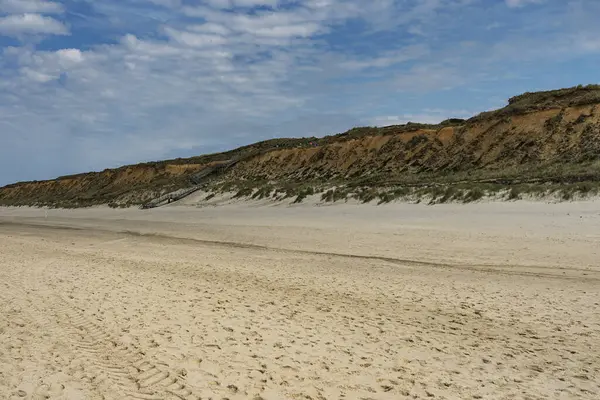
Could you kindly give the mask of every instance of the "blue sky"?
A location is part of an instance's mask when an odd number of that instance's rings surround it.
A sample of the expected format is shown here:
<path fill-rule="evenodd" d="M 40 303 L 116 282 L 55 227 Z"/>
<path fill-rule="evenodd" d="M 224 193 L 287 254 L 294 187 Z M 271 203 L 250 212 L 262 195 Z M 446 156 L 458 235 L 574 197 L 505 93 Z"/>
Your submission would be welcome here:
<path fill-rule="evenodd" d="M 22 180 L 44 179 L 70 173 L 104 169 L 130 163 L 218 151 L 269 138 L 334 134 L 358 125 L 388 125 L 410 121 L 435 122 L 451 117 L 464 117 L 505 104 L 508 97 L 524 92 L 600 82 L 600 23 L 600 0 L 87 0 L 0 0 L 0 185 Z"/>

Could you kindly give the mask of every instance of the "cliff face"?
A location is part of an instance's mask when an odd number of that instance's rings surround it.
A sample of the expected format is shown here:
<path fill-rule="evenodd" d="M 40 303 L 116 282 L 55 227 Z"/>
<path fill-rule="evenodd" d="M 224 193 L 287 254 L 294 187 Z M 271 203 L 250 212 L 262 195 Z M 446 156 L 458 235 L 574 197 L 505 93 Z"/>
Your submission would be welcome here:
<path fill-rule="evenodd" d="M 280 139 L 258 143 L 225 153 L 191 158 L 127 166 L 116 169 L 59 178 L 54 180 L 13 184 L 0 189 L 0 204 L 82 206 L 97 204 L 139 204 L 159 194 L 188 186 L 190 175 L 219 161 L 227 160 L 248 152 L 262 150 L 259 154 L 237 164 L 221 180 L 236 182 L 247 180 L 294 183 L 313 181 L 322 183 L 360 181 L 366 184 L 383 185 L 390 182 L 421 183 L 437 179 L 452 181 L 484 178 L 554 180 L 600 180 L 600 86 L 590 86 L 546 92 L 529 93 L 510 99 L 507 107 L 496 111 L 483 113 L 466 121 L 450 120 L 438 125 L 411 124 L 381 128 L 357 128 L 342 134 L 323 138 Z"/>
<path fill-rule="evenodd" d="M 129 166 L 116 169 L 110 169 L 96 173 L 88 173 L 58 178 L 53 180 L 21 183 L 10 185 L 0 189 L 0 204 L 17 205 L 59 205 L 65 207 L 87 206 L 97 204 L 107 204 L 118 202 L 125 204 L 138 204 L 162 191 L 180 187 L 187 184 L 187 177 L 202 168 L 204 165 L 188 164 L 176 164 L 162 163 L 157 165 L 147 164 Z"/>
<path fill-rule="evenodd" d="M 495 172 L 499 175 L 519 167 L 533 169 L 544 166 L 578 164 L 600 159 L 600 107 L 596 113 L 596 105 L 586 105 L 529 112 L 525 114 L 508 116 L 500 114 L 470 120 L 461 126 L 420 129 L 411 132 L 363 137 L 312 148 L 303 148 L 276 150 L 247 161 L 238 166 L 233 174 L 240 178 L 274 180 L 349 179 L 367 176 L 379 176 L 384 180 L 415 178 L 424 173 L 486 172 L 491 177 Z"/>

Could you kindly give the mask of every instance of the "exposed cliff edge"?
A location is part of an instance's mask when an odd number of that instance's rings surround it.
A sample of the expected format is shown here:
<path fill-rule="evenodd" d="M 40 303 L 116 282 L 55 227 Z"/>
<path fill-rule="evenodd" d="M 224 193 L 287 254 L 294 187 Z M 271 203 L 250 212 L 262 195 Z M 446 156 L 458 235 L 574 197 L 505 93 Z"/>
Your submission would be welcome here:
<path fill-rule="evenodd" d="M 208 192 L 233 191 L 239 196 L 266 197 L 275 199 L 290 198 L 298 202 L 310 194 L 321 193 L 325 202 L 351 197 L 366 201 L 377 199 L 382 203 L 400 197 L 428 196 L 429 201 L 472 201 L 487 195 L 503 192 L 507 198 L 518 198 L 521 193 L 560 193 L 566 200 L 572 196 L 596 193 L 600 184 L 600 86 L 589 86 L 526 94 L 511 98 L 507 106 L 499 110 L 483 113 L 467 120 L 448 120 L 438 125 L 411 124 L 378 128 L 356 128 L 344 133 L 323 138 L 277 139 L 257 143 L 227 152 L 190 158 L 132 165 L 98 172 L 62 177 L 52 180 L 12 184 L 0 189 L 0 204 L 69 207 L 88 206 L 97 204 L 138 205 L 169 192 L 193 186 L 192 176 L 208 168 L 242 157 L 234 166 L 200 183 Z"/>

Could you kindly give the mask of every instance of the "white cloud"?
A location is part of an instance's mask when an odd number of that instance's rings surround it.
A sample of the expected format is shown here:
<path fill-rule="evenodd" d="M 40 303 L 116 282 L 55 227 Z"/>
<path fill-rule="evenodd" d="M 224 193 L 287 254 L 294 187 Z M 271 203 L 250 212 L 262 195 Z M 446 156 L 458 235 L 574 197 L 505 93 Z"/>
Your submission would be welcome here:
<path fill-rule="evenodd" d="M 424 36 L 426 35 L 421 26 L 416 25 L 412 25 L 408 27 L 407 32 L 414 35 L 420 36 Z"/>
<path fill-rule="evenodd" d="M 19 72 L 24 81 L 13 83 L 18 88 L 20 83 L 26 87 L 31 82 L 36 83 L 45 83 L 58 80 L 62 73 L 68 72 L 72 73 L 81 68 L 85 68 L 90 65 L 85 65 L 86 57 L 79 49 L 62 49 L 55 52 L 33 52 L 29 50 L 25 51 L 19 48 L 13 48 L 4 54 L 14 57 L 19 66 Z"/>
<path fill-rule="evenodd" d="M 279 2 L 235 0 L 231 3 L 216 0 L 220 7 L 213 7 L 199 6 L 195 7 L 187 6 L 182 9 L 185 15 L 202 19 L 207 22 L 223 25 L 236 32 L 251 34 L 258 32 L 267 33 L 271 30 L 284 33 L 290 26 L 296 35 L 300 31 L 307 34 L 322 33 L 327 31 L 336 24 L 345 22 L 350 18 L 364 18 L 368 20 L 372 17 L 392 11 L 394 6 L 387 0 L 377 0 L 363 3 L 359 0 L 360 6 L 354 1 L 343 2 L 336 0 L 306 0 L 298 7 L 291 9 L 279 9 L 255 12 L 251 14 L 241 13 L 234 13 L 223 10 L 230 7 L 225 4 L 249 6 L 259 4 L 276 6 Z"/>
<path fill-rule="evenodd" d="M 232 0 L 206 0 L 205 3 L 209 6 L 213 8 L 222 9 L 229 9 L 233 7 L 233 3 Z"/>
<path fill-rule="evenodd" d="M 198 47 L 219 46 L 227 44 L 227 39 L 223 36 L 211 34 L 205 34 L 193 33 L 179 30 L 168 27 L 167 26 L 164 30 L 168 37 L 181 44 L 192 47 Z"/>
<path fill-rule="evenodd" d="M 187 30 L 193 31 L 209 33 L 220 35 L 226 35 L 231 34 L 232 30 L 223 25 L 215 23 L 205 23 L 203 24 L 195 25 L 191 25 L 187 26 Z"/>
<path fill-rule="evenodd" d="M 27 13 L 61 13 L 65 10 L 61 4 L 54 2 L 42 0 L 0 0 L 0 12 L 12 14 Z"/>
<path fill-rule="evenodd" d="M 80 63 L 84 61 L 84 57 L 82 52 L 78 49 L 62 49 L 55 52 L 58 58 L 63 66 L 67 66 Z"/>
<path fill-rule="evenodd" d="M 147 0 L 154 4 L 162 6 L 169 8 L 175 8 L 180 7 L 182 3 L 181 0 Z"/>
<path fill-rule="evenodd" d="M 235 7 L 242 8 L 251 8 L 259 6 L 265 6 L 274 8 L 278 6 L 280 2 L 279 0 L 206 0 L 205 3 L 214 8 L 223 9 L 230 9 Z"/>
<path fill-rule="evenodd" d="M 321 27 L 316 23 L 300 23 L 302 24 L 283 25 L 260 28 L 251 32 L 257 36 L 262 36 L 279 38 L 294 37 L 309 37 L 321 30 Z"/>
<path fill-rule="evenodd" d="M 586 52 L 593 53 L 600 53 L 600 38 L 596 37 L 595 38 L 587 37 L 583 37 L 578 40 L 578 42 L 582 50 Z"/>
<path fill-rule="evenodd" d="M 369 68 L 383 68 L 408 61 L 418 59 L 427 55 L 430 53 L 429 49 L 423 45 L 413 45 L 397 50 L 387 52 L 380 56 L 379 57 L 361 58 L 346 61 L 340 64 L 341 67 L 353 70 L 359 70 Z"/>
<path fill-rule="evenodd" d="M 395 87 L 403 91 L 418 92 L 425 93 L 423 92 L 446 90 L 463 85 L 468 79 L 457 67 L 450 65 L 446 65 L 442 62 L 430 62 L 416 65 L 409 70 L 398 74 L 394 80 Z"/>
<path fill-rule="evenodd" d="M 4 17 L 0 17 L 0 33 L 9 36 L 20 37 L 24 35 L 48 34 L 55 35 L 68 35 L 68 30 L 65 25 L 55 19 L 37 14 L 22 14 L 20 15 L 11 15 Z"/>
<path fill-rule="evenodd" d="M 34 82 L 45 83 L 53 80 L 57 78 L 55 76 L 46 74 L 32 69 L 28 67 L 25 67 L 21 69 L 21 71 L 22 75 L 28 79 Z"/>
<path fill-rule="evenodd" d="M 506 3 L 508 7 L 513 8 L 517 8 L 522 7 L 529 4 L 539 4 L 545 1 L 546 0 L 505 0 Z"/>

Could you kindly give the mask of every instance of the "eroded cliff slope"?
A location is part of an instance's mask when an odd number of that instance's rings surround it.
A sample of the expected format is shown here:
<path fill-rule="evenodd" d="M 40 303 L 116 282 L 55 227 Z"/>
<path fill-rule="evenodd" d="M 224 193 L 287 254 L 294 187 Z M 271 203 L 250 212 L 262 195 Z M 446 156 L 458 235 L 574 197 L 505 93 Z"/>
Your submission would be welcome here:
<path fill-rule="evenodd" d="M 223 174 L 206 182 L 207 190 L 237 190 L 242 195 L 251 195 L 261 191 L 267 194 L 279 190 L 291 196 L 317 190 L 324 191 L 330 186 L 366 189 L 386 187 L 429 187 L 442 184 L 446 187 L 473 182 L 493 182 L 508 185 L 528 183 L 547 183 L 568 185 L 576 183 L 594 185 L 600 181 L 600 86 L 588 86 L 553 91 L 523 94 L 510 99 L 508 106 L 499 110 L 483 113 L 468 120 L 448 120 L 439 125 L 412 124 L 379 128 L 357 128 L 338 135 L 321 138 L 281 139 L 262 142 L 228 152 L 191 158 L 133 165 L 100 172 L 83 174 L 46 181 L 18 183 L 0 189 L 0 204 L 15 205 L 86 206 L 96 204 L 112 204 L 127 205 L 140 204 L 157 195 L 191 185 L 189 176 L 207 167 L 246 154 L 254 155 L 240 162 Z"/>

